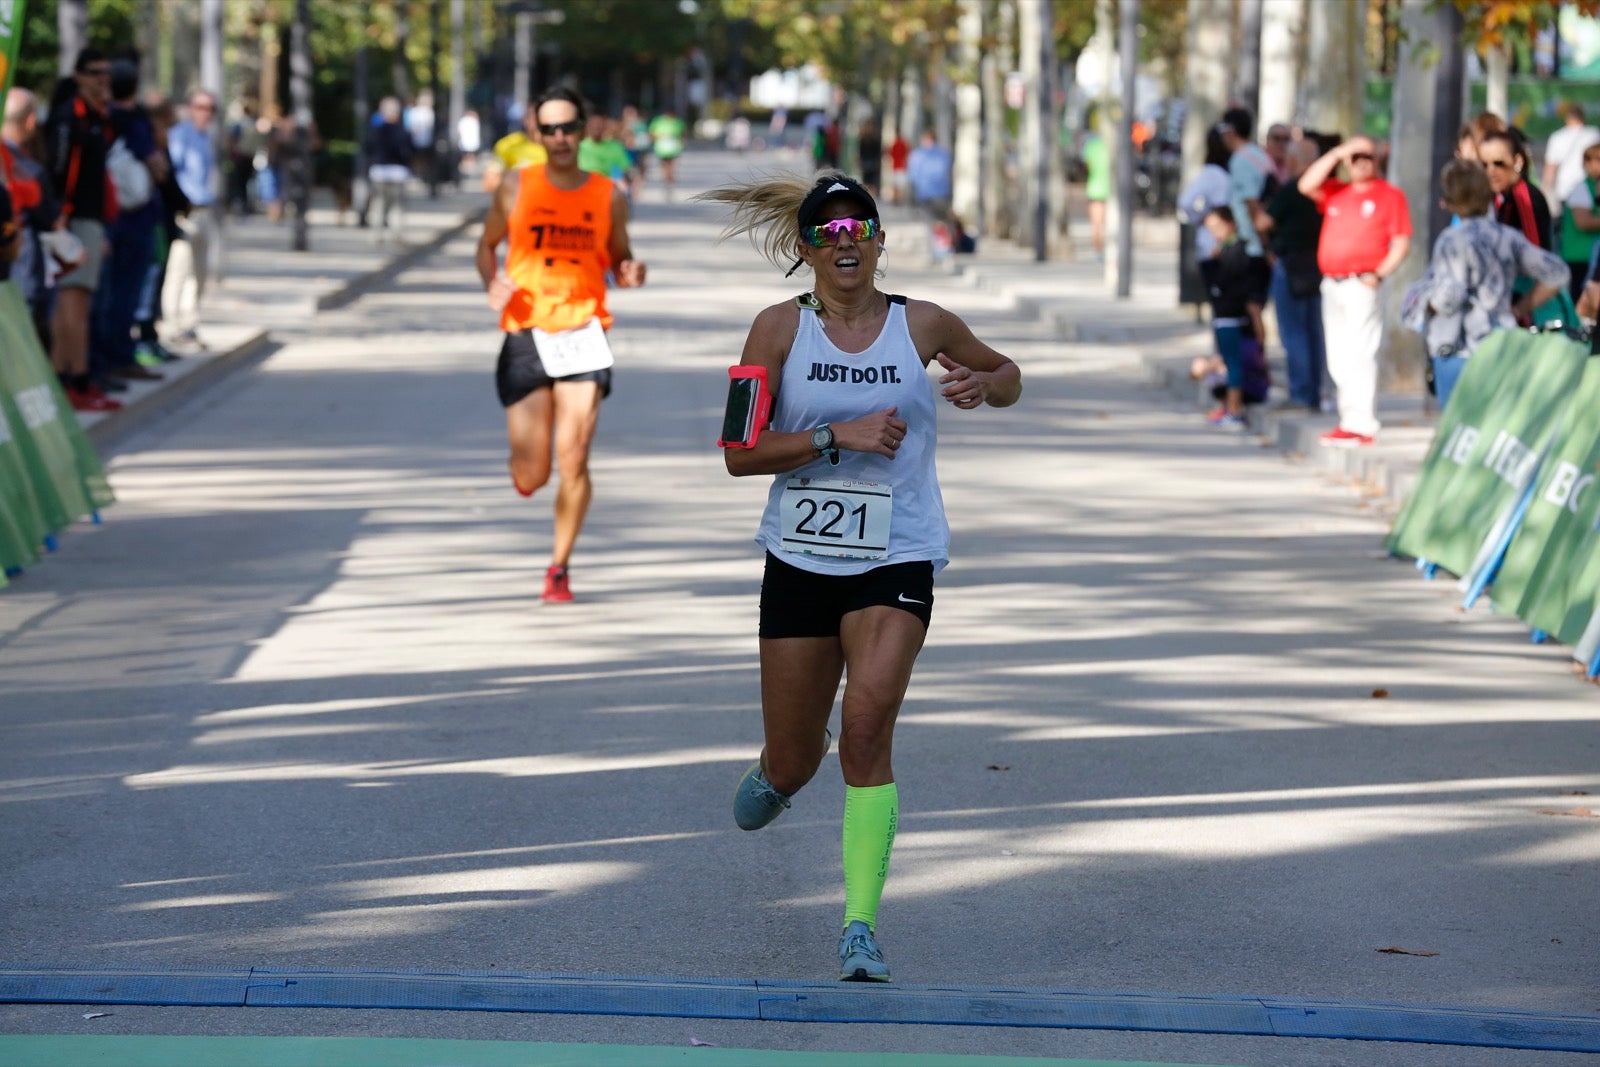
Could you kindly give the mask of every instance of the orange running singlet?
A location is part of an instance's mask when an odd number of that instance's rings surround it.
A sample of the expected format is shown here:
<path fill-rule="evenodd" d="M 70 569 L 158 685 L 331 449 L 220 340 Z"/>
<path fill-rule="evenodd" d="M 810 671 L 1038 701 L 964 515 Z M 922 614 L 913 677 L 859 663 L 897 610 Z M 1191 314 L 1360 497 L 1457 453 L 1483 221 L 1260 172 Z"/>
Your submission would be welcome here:
<path fill-rule="evenodd" d="M 591 173 L 583 187 L 570 191 L 559 189 L 547 179 L 545 165 L 531 165 L 520 169 L 517 199 L 508 222 L 508 251 L 505 271 L 517 288 L 502 314 L 501 328 L 509 333 L 535 326 L 551 333 L 578 328 L 597 316 L 604 329 L 613 323 L 605 303 L 614 185 L 610 179 Z"/>

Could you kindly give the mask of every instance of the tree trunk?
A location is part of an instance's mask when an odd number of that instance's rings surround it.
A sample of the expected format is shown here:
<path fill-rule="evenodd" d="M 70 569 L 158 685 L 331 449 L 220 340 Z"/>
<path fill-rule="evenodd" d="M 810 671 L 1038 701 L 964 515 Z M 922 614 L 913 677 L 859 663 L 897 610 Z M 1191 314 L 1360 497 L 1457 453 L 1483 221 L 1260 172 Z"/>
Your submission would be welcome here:
<path fill-rule="evenodd" d="M 1183 140 L 1183 174 L 1190 177 L 1199 172 L 1204 163 L 1207 134 L 1227 106 L 1228 91 L 1232 81 L 1233 0 L 1190 0 L 1188 7 L 1187 46 L 1187 98 L 1189 105 L 1185 120 Z M 1338 0 L 1328 6 L 1347 6 Z"/>
<path fill-rule="evenodd" d="M 1296 119 L 1302 69 L 1306 14 L 1306 0 L 1264 0 L 1262 11 L 1259 126 L 1263 129 L 1277 123 L 1293 125 Z"/>
<path fill-rule="evenodd" d="M 465 0 L 450 0 L 451 62 L 451 86 L 447 133 L 448 140 L 455 150 L 459 150 L 458 136 L 459 124 L 466 108 Z"/>
<path fill-rule="evenodd" d="M 439 191 L 440 176 L 446 163 L 445 157 L 449 149 L 449 141 L 444 135 L 447 115 L 440 77 L 440 49 L 442 0 L 429 0 L 429 18 L 428 80 L 433 118 L 430 149 L 423 165 L 427 167 L 426 182 L 430 199 L 437 199 Z"/>
<path fill-rule="evenodd" d="M 978 0 L 963 0 L 959 18 L 958 73 L 955 94 L 956 128 L 953 157 L 952 211 L 968 226 L 978 225 L 982 193 L 981 175 L 982 117 L 982 90 L 979 84 L 980 43 L 982 30 L 982 11 Z"/>
<path fill-rule="evenodd" d="M 218 106 L 215 114 L 219 117 L 227 104 L 224 80 L 224 31 L 223 24 L 224 10 L 222 0 L 201 0 L 200 86 L 215 97 Z"/>
<path fill-rule="evenodd" d="M 514 47 L 513 100 L 517 105 L 526 105 L 531 102 L 531 71 L 533 48 L 533 24 L 531 12 L 519 11 L 514 15 Z"/>
<path fill-rule="evenodd" d="M 296 0 L 291 37 L 290 70 L 290 86 L 294 120 L 291 178 L 288 189 L 294 205 L 294 220 L 292 234 L 292 250 L 309 251 L 309 214 L 312 184 L 312 169 L 310 128 L 313 120 L 312 111 L 311 60 L 309 48 L 310 0 Z"/>
<path fill-rule="evenodd" d="M 1414 235 L 1409 254 L 1386 284 L 1385 343 L 1379 372 L 1383 381 L 1402 388 L 1413 388 L 1420 382 L 1423 352 L 1419 335 L 1398 326 L 1399 293 L 1423 273 L 1428 259 L 1431 206 L 1437 201 L 1435 153 L 1437 136 L 1436 109 L 1447 102 L 1438 99 L 1439 82 L 1432 67 L 1434 46 L 1449 47 L 1434 36 L 1440 22 L 1427 0 L 1400 0 L 1401 35 L 1410 43 L 1401 47 L 1397 60 L 1392 106 L 1391 153 L 1387 178 L 1404 192 L 1409 205 Z M 1447 135 L 1450 151 L 1454 150 L 1454 128 Z"/>
<path fill-rule="evenodd" d="M 1021 194 L 1018 212 L 1017 244 L 1033 249 L 1036 259 L 1044 259 L 1047 190 L 1041 179 L 1043 137 L 1042 112 L 1039 103 L 1043 82 L 1041 59 L 1049 38 L 1041 36 L 1041 21 L 1036 10 L 1047 5 L 1023 3 L 1018 7 L 1018 65 L 1026 87 L 1019 131 L 1017 188 Z"/>
<path fill-rule="evenodd" d="M 1052 5 L 1040 5 L 1042 87 L 1039 101 L 1041 129 L 1041 164 L 1039 177 L 1043 190 L 1043 224 L 1046 258 L 1061 252 L 1066 223 L 1065 212 L 1065 177 L 1061 146 L 1061 117 L 1057 99 L 1061 82 L 1061 69 L 1055 53 Z"/>
<path fill-rule="evenodd" d="M 201 0 L 200 85 L 212 96 L 216 106 L 213 110 L 209 130 L 213 137 L 213 166 L 211 180 L 214 212 L 217 218 L 213 240 L 207 243 L 207 274 L 217 285 L 223 281 L 225 229 L 222 224 L 227 201 L 225 185 L 227 170 L 225 139 L 222 135 L 224 109 L 227 104 L 223 57 L 224 47 L 224 12 L 222 0 Z"/>
<path fill-rule="evenodd" d="M 278 77 L 281 48 L 281 40 L 278 26 L 275 22 L 269 21 L 262 24 L 260 40 L 260 71 L 259 92 L 261 115 L 275 121 L 282 113 L 282 103 Z"/>
<path fill-rule="evenodd" d="M 1126 298 L 1131 295 L 1134 198 L 1134 160 L 1131 152 L 1137 70 L 1139 0 L 1120 0 L 1120 30 L 1118 38 L 1122 103 L 1119 125 L 1116 182 L 1120 204 L 1117 223 L 1116 252 L 1117 274 L 1115 291 L 1118 298 Z"/>
<path fill-rule="evenodd" d="M 391 61 L 391 68 L 393 91 L 403 102 L 408 102 L 412 96 L 409 78 L 408 50 L 410 31 L 410 0 L 400 0 L 396 5 L 396 39 L 395 48 Z"/>
<path fill-rule="evenodd" d="M 1316 43 L 1317 89 L 1308 100 L 1308 122 L 1312 128 L 1325 133 L 1335 133 L 1347 138 L 1363 132 L 1365 88 L 1365 6 L 1360 4 L 1314 2 L 1309 5 L 1308 40 Z"/>
<path fill-rule="evenodd" d="M 181 102 L 193 88 L 197 87 L 197 63 L 200 50 L 199 7 L 195 0 L 168 5 L 166 9 L 170 34 L 170 51 L 172 63 L 170 86 L 174 99 Z"/>
<path fill-rule="evenodd" d="M 1507 45 L 1487 47 L 1485 57 L 1486 91 L 1486 109 L 1509 122 L 1510 116 L 1508 97 L 1510 62 L 1510 51 Z"/>
<path fill-rule="evenodd" d="M 1114 290 L 1118 280 L 1115 250 L 1121 217 L 1131 211 L 1131 201 L 1125 199 L 1118 177 L 1122 159 L 1131 152 L 1131 144 L 1120 139 L 1121 122 L 1114 77 L 1118 72 L 1117 26 L 1115 0 L 1096 0 L 1095 11 L 1096 27 L 1093 39 L 1101 74 L 1096 106 L 1096 122 L 1092 132 L 1101 136 L 1107 152 L 1107 166 L 1112 178 L 1111 194 L 1106 203 L 1104 227 L 1105 240 L 1112 254 L 1102 256 L 1102 274 L 1107 286 Z M 1191 5 L 1191 19 L 1195 16 Z"/>
<path fill-rule="evenodd" d="M 1009 138 L 1004 97 L 1004 72 L 1010 69 L 1009 39 L 1000 16 L 1005 9 L 990 5 L 984 5 L 985 36 L 996 43 L 984 52 L 980 60 L 980 71 L 983 111 L 982 234 L 991 239 L 1002 239 L 1010 235 L 1010 205 L 1005 177 L 1005 165 Z"/>
<path fill-rule="evenodd" d="M 59 43 L 58 71 L 64 78 L 73 74 L 78 54 L 88 45 L 88 0 L 60 0 L 57 12 Z"/>
<path fill-rule="evenodd" d="M 136 44 L 143 58 L 141 83 L 144 87 L 151 88 L 164 85 L 160 77 L 160 51 L 162 43 L 162 4 L 145 4 L 138 10 L 135 28 Z"/>
<path fill-rule="evenodd" d="M 920 137 L 924 124 L 923 112 L 922 71 L 921 67 L 911 66 L 905 71 L 902 78 L 900 97 L 900 130 L 908 142 L 915 144 Z"/>
<path fill-rule="evenodd" d="M 1238 69 L 1234 98 L 1251 113 L 1253 119 L 1260 119 L 1261 56 L 1263 19 L 1263 0 L 1239 0 L 1238 16 L 1239 20 Z"/>
<path fill-rule="evenodd" d="M 365 228 L 368 224 L 368 210 L 370 202 L 366 140 L 371 115 L 370 94 L 370 52 L 366 28 L 370 23 L 370 5 L 364 1 L 358 11 L 363 29 L 354 59 L 353 84 L 353 126 L 355 141 L 355 151 L 352 181 L 352 205 L 355 211 L 358 227 Z"/>

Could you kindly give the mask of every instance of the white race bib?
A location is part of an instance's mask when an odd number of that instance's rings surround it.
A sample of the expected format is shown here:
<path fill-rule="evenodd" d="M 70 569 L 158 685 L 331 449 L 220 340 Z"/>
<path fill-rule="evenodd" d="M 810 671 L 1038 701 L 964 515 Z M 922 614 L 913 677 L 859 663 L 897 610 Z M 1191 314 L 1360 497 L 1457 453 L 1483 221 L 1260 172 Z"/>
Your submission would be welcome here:
<path fill-rule="evenodd" d="M 615 361 L 598 318 L 593 318 L 582 327 L 556 333 L 547 332 L 535 327 L 531 331 L 545 373 L 553 379 L 610 368 Z"/>
<path fill-rule="evenodd" d="M 794 477 L 789 479 L 780 500 L 781 548 L 793 552 L 854 559 L 886 559 L 892 513 L 892 489 L 889 485 L 843 479 L 825 479 Z"/>

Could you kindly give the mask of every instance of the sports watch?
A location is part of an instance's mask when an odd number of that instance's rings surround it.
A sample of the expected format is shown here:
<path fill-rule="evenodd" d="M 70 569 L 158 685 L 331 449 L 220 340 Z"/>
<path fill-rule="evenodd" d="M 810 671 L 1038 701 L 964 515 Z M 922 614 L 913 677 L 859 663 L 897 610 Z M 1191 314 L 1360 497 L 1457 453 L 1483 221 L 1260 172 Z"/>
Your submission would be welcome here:
<path fill-rule="evenodd" d="M 835 436 L 829 424 L 823 423 L 812 431 L 810 441 L 813 448 L 823 455 L 828 457 L 830 464 L 837 465 L 840 461 L 839 452 L 835 445 Z"/>

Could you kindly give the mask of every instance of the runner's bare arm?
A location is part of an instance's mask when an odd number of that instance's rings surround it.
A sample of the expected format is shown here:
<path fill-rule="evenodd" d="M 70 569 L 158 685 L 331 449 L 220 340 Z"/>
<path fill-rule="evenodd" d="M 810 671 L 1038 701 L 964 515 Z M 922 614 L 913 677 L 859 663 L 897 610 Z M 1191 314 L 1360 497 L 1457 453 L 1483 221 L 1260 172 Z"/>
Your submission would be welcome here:
<path fill-rule="evenodd" d="M 934 303 L 920 300 L 907 300 L 907 318 L 913 339 L 925 359 L 936 359 L 946 372 L 939 380 L 942 395 L 958 408 L 973 409 L 987 402 L 990 406 L 1003 407 L 1016 403 L 1022 392 L 1020 369 L 1014 362 L 978 339 L 963 320 Z"/>
<path fill-rule="evenodd" d="M 613 192 L 610 242 L 608 250 L 619 287 L 636 287 L 645 283 L 646 267 L 643 261 L 634 260 L 627 231 L 629 213 L 628 202 L 619 184 Z"/>
<path fill-rule="evenodd" d="M 475 265 L 488 294 L 490 307 L 497 311 L 503 310 L 514 290 L 499 268 L 498 247 L 508 237 L 510 214 L 515 204 L 518 186 L 517 171 L 511 171 L 505 175 L 492 200 L 477 247 Z"/>
<path fill-rule="evenodd" d="M 810 441 L 811 426 L 795 432 L 762 431 L 753 449 L 724 449 L 725 464 L 730 474 L 738 476 L 785 473 L 799 468 L 819 458 Z M 747 337 L 740 364 L 766 367 L 769 385 L 775 395 L 798 323 L 799 309 L 792 300 L 766 308 L 757 317 Z M 890 408 L 831 426 L 837 447 L 857 451 L 871 451 L 893 459 L 896 444 L 906 433 L 906 423 Z"/>

